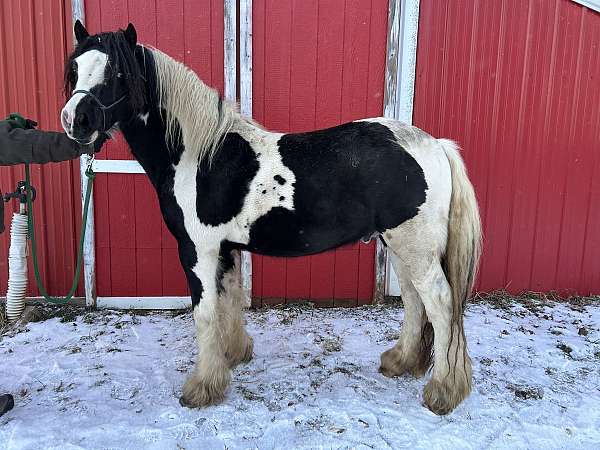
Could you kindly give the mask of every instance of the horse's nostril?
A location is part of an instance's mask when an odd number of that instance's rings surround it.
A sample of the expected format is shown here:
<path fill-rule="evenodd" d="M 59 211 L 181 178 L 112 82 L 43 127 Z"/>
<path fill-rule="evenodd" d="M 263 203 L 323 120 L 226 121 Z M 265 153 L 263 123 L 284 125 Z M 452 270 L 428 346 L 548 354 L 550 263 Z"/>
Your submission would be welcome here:
<path fill-rule="evenodd" d="M 67 128 L 71 126 L 71 122 L 69 113 L 65 110 L 63 110 L 61 116 L 61 120 L 64 126 L 68 127 Z"/>
<path fill-rule="evenodd" d="M 86 114 L 80 113 L 78 114 L 76 114 L 74 124 L 81 127 L 84 127 L 88 125 L 88 118 Z"/>

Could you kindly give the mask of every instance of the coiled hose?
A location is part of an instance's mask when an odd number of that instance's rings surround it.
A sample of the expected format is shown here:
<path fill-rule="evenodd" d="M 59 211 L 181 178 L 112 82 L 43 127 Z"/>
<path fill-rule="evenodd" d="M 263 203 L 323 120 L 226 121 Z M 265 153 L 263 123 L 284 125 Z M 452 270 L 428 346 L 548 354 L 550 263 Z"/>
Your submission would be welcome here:
<path fill-rule="evenodd" d="M 8 288 L 6 298 L 6 311 L 9 321 L 15 321 L 20 317 L 25 307 L 25 299 L 28 281 L 27 272 L 27 258 L 28 216 L 23 213 L 14 213 L 11 224 L 11 238 L 9 252 L 9 271 Z"/>

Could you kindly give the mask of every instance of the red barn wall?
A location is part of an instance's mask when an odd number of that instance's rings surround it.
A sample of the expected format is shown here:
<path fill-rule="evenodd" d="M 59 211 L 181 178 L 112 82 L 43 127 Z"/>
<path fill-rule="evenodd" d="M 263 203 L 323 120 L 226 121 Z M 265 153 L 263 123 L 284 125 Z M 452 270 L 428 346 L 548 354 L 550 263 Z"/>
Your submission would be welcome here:
<path fill-rule="evenodd" d="M 359 118 L 382 115 L 387 29 L 387 0 L 374 0 L 370 2 L 355 0 L 297 0 L 285 2 L 270 0 L 253 0 L 253 117 L 269 129 L 285 132 L 298 132 L 333 126 Z M 348 304 L 370 302 L 373 294 L 374 260 L 374 245 L 355 244 L 312 257 L 283 259 L 253 256 L 253 295 L 267 302 L 273 299 L 312 299 L 323 305 L 332 305 L 334 297 Z"/>
<path fill-rule="evenodd" d="M 494 2 L 479 0 L 421 0 L 414 113 L 415 124 L 436 136 L 453 138 L 460 143 L 480 202 L 485 233 L 484 256 L 477 289 L 487 291 L 504 287 L 514 292 L 528 290 L 586 294 L 600 292 L 600 232 L 600 156 L 597 151 L 600 140 L 600 15 L 569 0 L 505 0 Z M 256 119 L 273 130 L 304 131 L 382 113 L 387 21 L 387 0 L 290 1 L 254 0 L 253 112 Z M 187 288 L 177 256 L 176 243 L 163 225 L 153 190 L 143 175 L 99 174 L 95 190 L 95 206 L 98 294 L 102 296 L 158 296 L 187 295 Z M 15 110 L 39 120 L 41 128 L 59 130 L 58 113 L 64 102 L 61 91 L 63 61 L 71 46 L 70 2 L 62 0 L 55 2 L 0 2 L 0 117 Z M 112 30 L 134 21 L 141 41 L 156 46 L 192 67 L 206 83 L 223 91 L 223 6 L 218 0 L 85 1 L 87 24 L 91 31 Z M 261 300 L 310 298 L 331 305 L 333 297 L 351 304 L 369 302 L 373 291 L 373 247 L 357 244 L 322 255 L 293 259 L 253 258 L 253 294 Z M 68 290 L 74 270 L 80 219 L 79 162 L 32 167 L 33 181 L 40 193 L 35 207 L 42 276 L 52 294 L 64 294 Z M 0 187 L 8 191 L 24 176 L 21 168 L 0 168 Z M 0 296 L 6 289 L 8 235 L 0 236 Z M 131 159 L 128 148 L 120 141 L 108 145 L 100 156 L 111 159 Z"/>
<path fill-rule="evenodd" d="M 477 288 L 484 291 L 505 288 L 513 292 L 528 290 L 544 292 L 555 290 L 563 294 L 600 294 L 600 133 L 600 14 L 569 0 L 449 0 L 445 2 L 421 0 L 414 111 L 414 123 L 437 137 L 449 137 L 459 142 L 478 196 L 485 231 L 483 259 Z"/>
<path fill-rule="evenodd" d="M 12 1 L 0 1 L 0 119 L 13 111 L 38 120 L 40 129 L 51 130 L 60 130 L 59 112 L 64 102 L 62 91 L 62 77 L 64 57 L 71 45 L 71 34 L 64 31 L 71 25 L 70 4 L 67 0 L 56 0 L 52 2 Z M 41 277 L 50 293 L 56 295 L 66 294 L 70 289 L 76 261 L 77 236 L 80 229 L 81 204 L 79 182 L 79 161 L 41 166 L 31 165 L 32 183 L 38 190 L 38 199 L 34 205 Z M 17 181 L 25 179 L 23 167 L 0 167 L 0 189 L 5 192 L 14 190 Z M 0 297 L 6 294 L 8 265 L 7 260 L 9 237 L 7 232 L 0 236 Z M 32 288 L 33 274 L 30 267 L 30 287 L 28 295 L 39 296 L 37 289 Z M 18 208 L 13 201 L 7 209 Z M 8 212 L 5 217 L 9 226 L 10 218 Z M 76 295 L 84 295 L 81 287 Z"/>

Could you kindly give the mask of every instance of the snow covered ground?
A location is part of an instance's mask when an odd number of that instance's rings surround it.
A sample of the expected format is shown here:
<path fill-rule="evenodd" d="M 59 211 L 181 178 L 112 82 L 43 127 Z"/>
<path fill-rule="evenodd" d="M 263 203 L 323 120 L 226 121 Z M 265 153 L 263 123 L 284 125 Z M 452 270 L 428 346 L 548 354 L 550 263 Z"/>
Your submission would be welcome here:
<path fill-rule="evenodd" d="M 420 405 L 424 379 L 387 379 L 377 372 L 380 353 L 394 344 L 404 312 L 400 306 L 381 306 L 356 309 L 317 309 L 293 307 L 248 313 L 248 327 L 255 340 L 255 360 L 237 368 L 224 405 L 198 410 L 183 409 L 177 401 L 186 373 L 192 368 L 195 350 L 191 314 L 176 315 L 165 313 L 143 315 L 109 312 L 80 314 L 74 321 L 56 318 L 26 325 L 26 331 L 0 337 L 0 389 L 15 393 L 16 408 L 0 419 L 0 447 L 8 449 L 107 449 L 370 448 L 485 448 L 536 449 L 555 448 L 600 449 L 600 305 L 583 307 L 566 304 L 495 306 L 483 303 L 468 306 L 466 327 L 474 369 L 474 390 L 470 397 L 450 415 L 439 418 Z"/>

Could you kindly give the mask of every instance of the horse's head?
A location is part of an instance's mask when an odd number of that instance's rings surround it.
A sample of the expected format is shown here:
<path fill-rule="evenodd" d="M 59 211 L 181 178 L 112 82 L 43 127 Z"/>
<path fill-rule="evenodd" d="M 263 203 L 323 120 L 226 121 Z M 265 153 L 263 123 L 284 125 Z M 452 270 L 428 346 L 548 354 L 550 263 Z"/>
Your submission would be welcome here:
<path fill-rule="evenodd" d="M 61 113 L 61 122 L 65 131 L 71 138 L 83 143 L 92 143 L 101 135 L 143 112 L 146 106 L 145 83 L 145 73 L 136 58 L 137 33 L 133 25 L 129 24 L 125 30 L 91 35 L 78 20 L 74 27 L 77 44 L 75 49 L 68 59 L 65 66 L 65 93 L 69 98 Z"/>

